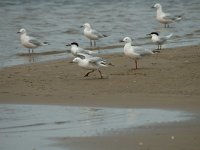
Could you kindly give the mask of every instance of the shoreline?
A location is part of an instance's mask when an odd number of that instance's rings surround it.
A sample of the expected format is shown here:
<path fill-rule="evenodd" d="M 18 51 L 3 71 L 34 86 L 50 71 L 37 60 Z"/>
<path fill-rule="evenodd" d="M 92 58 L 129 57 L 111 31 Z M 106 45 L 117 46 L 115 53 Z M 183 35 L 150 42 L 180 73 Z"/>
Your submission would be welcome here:
<path fill-rule="evenodd" d="M 160 53 L 153 56 L 148 56 L 139 60 L 139 70 L 130 70 L 132 67 L 134 62 L 120 53 L 116 54 L 102 55 L 102 57 L 109 60 L 115 65 L 114 67 L 102 68 L 102 73 L 105 78 L 101 80 L 96 72 L 86 79 L 82 76 L 88 71 L 81 68 L 75 64 L 69 63 L 70 59 L 66 59 L 28 64 L 20 65 L 12 67 L 1 68 L 0 71 L 1 78 L 0 97 L 0 103 L 5 103 L 50 104 L 89 105 L 98 106 L 121 107 L 127 107 L 136 106 L 141 107 L 156 106 L 160 99 L 166 99 L 160 102 L 173 108 L 173 104 L 168 100 L 173 99 L 183 99 L 185 104 L 189 104 L 192 99 L 195 107 L 199 107 L 195 104 L 200 97 L 199 82 L 200 81 L 199 76 L 198 60 L 200 56 L 198 52 L 199 46 L 187 46 L 189 47 L 184 47 L 164 49 Z M 147 98 L 152 101 L 148 102 Z M 104 100 L 109 98 L 109 101 Z M 34 99 L 41 99 L 39 100 L 32 100 Z M 132 98 L 134 102 L 131 102 Z"/>
<path fill-rule="evenodd" d="M 113 49 L 120 48 L 122 49 L 122 52 L 117 52 L 107 53 L 101 54 L 101 53 L 98 55 L 114 55 L 119 53 L 123 53 L 123 46 L 125 45 L 117 44 L 112 44 L 114 45 L 109 45 L 101 47 L 83 47 L 83 48 L 88 50 L 103 51 L 108 50 L 108 51 Z M 30 65 L 34 64 L 50 62 L 54 62 L 58 61 L 71 59 L 73 56 L 71 57 L 67 57 L 52 59 L 47 60 L 43 60 L 36 62 L 27 62 L 22 64 L 10 65 L 5 65 L 0 67 L 0 70 L 4 68 L 17 67 L 17 66 Z M 32 55 L 30 55 L 30 57 L 35 56 L 42 56 L 56 54 L 63 54 L 67 52 L 69 50 L 67 49 L 57 49 L 59 50 L 54 50 L 42 52 L 37 52 Z M 172 47 L 165 48 L 165 47 L 162 49 L 171 49 L 185 47 L 198 46 L 196 45 L 191 45 L 177 46 L 173 47 L 174 45 L 172 46 L 171 44 Z M 29 54 L 27 53 L 18 53 L 14 55 L 24 57 L 29 57 Z M 138 46 L 143 46 L 147 47 L 149 45 L 135 45 Z M 156 46 L 154 45 L 150 45 L 152 49 Z M 60 56 L 55 56 L 58 57 Z"/>
<path fill-rule="evenodd" d="M 87 78 L 83 77 L 87 71 L 74 64 L 70 63 L 70 60 L 60 60 L 30 64 L 22 65 L 0 69 L 0 104 L 20 104 L 53 105 L 85 106 L 98 107 L 140 108 L 149 108 L 175 110 L 187 111 L 195 114 L 195 118 L 190 121 L 182 122 L 177 122 L 162 124 L 156 124 L 112 132 L 102 136 L 86 137 L 49 137 L 52 142 L 51 147 L 67 148 L 79 150 L 98 150 L 106 149 L 113 150 L 126 148 L 127 150 L 132 149 L 145 150 L 149 149 L 160 150 L 168 150 L 187 149 L 198 150 L 200 146 L 200 114 L 200 52 L 199 53 L 200 45 L 194 46 L 164 49 L 159 53 L 152 56 L 145 57 L 138 61 L 139 65 L 139 70 L 130 70 L 133 66 L 134 62 L 126 57 L 122 54 L 102 55 L 102 57 L 109 60 L 115 65 L 114 67 L 102 68 L 104 79 L 99 79 L 99 74 L 96 72 Z"/>

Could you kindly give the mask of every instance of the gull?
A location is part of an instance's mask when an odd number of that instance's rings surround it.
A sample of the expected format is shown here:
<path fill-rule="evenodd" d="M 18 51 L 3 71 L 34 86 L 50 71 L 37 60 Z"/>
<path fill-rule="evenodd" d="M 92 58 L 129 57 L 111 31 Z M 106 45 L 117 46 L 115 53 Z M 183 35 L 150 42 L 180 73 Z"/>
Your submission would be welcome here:
<path fill-rule="evenodd" d="M 72 42 L 72 43 L 65 45 L 67 46 L 71 46 L 71 47 L 70 51 L 72 55 L 77 56 L 78 53 L 87 54 L 92 55 L 98 53 L 93 51 L 82 49 L 84 48 L 79 47 L 79 44 L 76 42 Z"/>
<path fill-rule="evenodd" d="M 22 34 L 20 36 L 21 44 L 25 47 L 29 49 L 29 55 L 32 49 L 32 54 L 34 51 L 33 49 L 39 47 L 39 46 L 48 45 L 48 43 L 46 42 L 41 42 L 35 38 L 27 35 L 27 33 L 25 29 L 24 28 L 20 29 L 17 33 L 18 33 Z"/>
<path fill-rule="evenodd" d="M 96 46 L 96 40 L 98 40 L 102 38 L 107 37 L 107 35 L 105 35 L 99 32 L 94 29 L 92 29 L 91 25 L 88 23 L 86 23 L 82 26 L 80 27 L 84 27 L 84 31 L 83 32 L 85 37 L 87 37 L 90 41 L 90 46 L 92 46 L 92 41 L 94 41 L 94 46 Z"/>
<path fill-rule="evenodd" d="M 156 32 L 151 32 L 150 34 L 146 34 L 151 36 L 151 38 L 152 42 L 158 45 L 158 50 L 161 50 L 163 44 L 167 42 L 167 40 L 171 38 L 173 34 L 173 33 L 170 34 L 166 36 L 161 36 Z"/>
<path fill-rule="evenodd" d="M 90 70 L 92 71 L 90 71 L 84 75 L 84 77 L 88 77 L 90 73 L 94 72 L 96 70 L 99 72 L 101 80 L 103 78 L 102 74 L 100 70 L 101 67 L 108 67 L 108 65 L 112 65 L 113 64 L 109 63 L 105 60 L 100 57 L 94 57 L 90 55 L 86 54 L 78 53 L 77 56 L 79 57 L 74 58 L 73 61 L 74 63 L 78 63 L 79 66 L 85 69 Z"/>
<path fill-rule="evenodd" d="M 122 40 L 125 42 L 124 51 L 125 56 L 127 56 L 132 59 L 134 59 L 135 63 L 135 68 L 133 69 L 138 69 L 137 62 L 138 59 L 142 58 L 142 56 L 153 54 L 153 51 L 148 49 L 146 49 L 142 47 L 136 46 L 132 46 L 132 39 L 130 37 L 126 37 Z"/>
<path fill-rule="evenodd" d="M 169 24 L 175 22 L 176 21 L 180 21 L 182 19 L 181 16 L 175 16 L 173 17 L 168 13 L 163 12 L 161 4 L 157 3 L 151 8 L 156 8 L 157 10 L 156 18 L 160 23 L 164 24 L 165 28 L 170 26 L 169 25 Z"/>

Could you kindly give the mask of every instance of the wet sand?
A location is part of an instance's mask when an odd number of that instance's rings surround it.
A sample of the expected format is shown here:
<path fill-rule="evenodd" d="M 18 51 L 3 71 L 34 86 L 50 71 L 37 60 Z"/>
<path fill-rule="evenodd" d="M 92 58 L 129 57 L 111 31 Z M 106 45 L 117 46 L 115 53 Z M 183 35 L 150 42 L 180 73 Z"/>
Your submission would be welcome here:
<path fill-rule="evenodd" d="M 193 112 L 198 114 L 195 119 L 190 122 L 169 124 L 158 125 L 146 127 L 142 127 L 136 130 L 128 130 L 121 133 L 111 134 L 101 137 L 77 138 L 70 138 L 64 137 L 58 140 L 59 146 L 70 147 L 73 149 L 130 149 L 155 149 L 170 150 L 185 149 L 198 150 L 200 146 L 200 121 L 199 117 L 200 99 L 200 46 L 190 46 L 170 49 L 164 49 L 157 55 L 145 57 L 139 61 L 139 70 L 131 70 L 135 63 L 122 54 L 104 55 L 102 57 L 109 60 L 115 65 L 114 67 L 102 68 L 104 79 L 99 79 L 99 74 L 96 72 L 88 77 L 83 77 L 87 70 L 81 69 L 75 64 L 70 63 L 71 60 L 62 60 L 50 62 L 38 63 L 27 65 L 23 65 L 0 69 L 0 103 L 31 104 L 48 104 L 90 106 L 120 107 L 143 108 L 151 108 L 176 109 Z"/>

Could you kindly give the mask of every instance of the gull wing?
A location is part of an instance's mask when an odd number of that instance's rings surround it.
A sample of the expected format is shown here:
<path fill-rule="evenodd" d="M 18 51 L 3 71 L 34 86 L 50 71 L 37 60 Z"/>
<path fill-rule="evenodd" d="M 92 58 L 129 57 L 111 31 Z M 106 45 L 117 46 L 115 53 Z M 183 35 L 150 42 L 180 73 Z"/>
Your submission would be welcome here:
<path fill-rule="evenodd" d="M 82 53 L 77 53 L 77 55 L 76 56 L 82 59 L 88 59 L 92 57 L 94 57 L 88 54 Z"/>
<path fill-rule="evenodd" d="M 30 37 L 29 42 L 37 46 L 41 46 L 43 44 L 41 42 L 34 38 L 31 38 Z"/>
<path fill-rule="evenodd" d="M 132 46 L 134 47 L 134 51 L 140 55 L 143 56 L 151 54 L 153 54 L 153 51 L 149 49 L 142 47 L 136 46 Z"/>
<path fill-rule="evenodd" d="M 93 29 L 92 28 L 91 33 L 95 35 L 99 38 L 102 38 L 106 36 L 97 31 Z"/>
<path fill-rule="evenodd" d="M 164 42 L 170 38 L 172 37 L 173 33 L 170 34 L 166 36 L 160 37 L 160 41 Z"/>

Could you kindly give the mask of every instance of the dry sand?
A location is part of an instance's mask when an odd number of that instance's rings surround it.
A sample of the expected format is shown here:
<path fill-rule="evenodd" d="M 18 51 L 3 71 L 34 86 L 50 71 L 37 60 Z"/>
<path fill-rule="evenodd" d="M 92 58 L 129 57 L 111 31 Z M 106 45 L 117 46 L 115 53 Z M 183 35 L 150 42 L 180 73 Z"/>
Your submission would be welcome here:
<path fill-rule="evenodd" d="M 127 58 L 122 54 L 104 55 L 102 57 L 111 61 L 116 66 L 107 68 L 102 68 L 104 79 L 99 79 L 99 74 L 96 72 L 88 77 L 83 77 L 87 70 L 81 69 L 75 64 L 70 63 L 70 60 L 61 60 L 52 62 L 38 63 L 5 68 L 0 69 L 0 103 L 33 104 L 59 104 L 86 106 L 124 107 L 139 108 L 153 108 L 176 109 L 192 112 L 197 114 L 195 119 L 189 122 L 158 125 L 138 128 L 136 131 L 131 129 L 117 134 L 111 134 L 101 137 L 70 138 L 64 137 L 58 141 L 59 146 L 67 146 L 73 149 L 94 150 L 102 149 L 107 150 L 121 149 L 168 150 L 200 150 L 200 117 L 199 119 L 200 104 L 200 46 L 190 46 L 170 49 L 164 49 L 157 55 L 145 57 L 139 61 L 139 70 L 130 70 L 134 65 L 133 61 Z"/>

